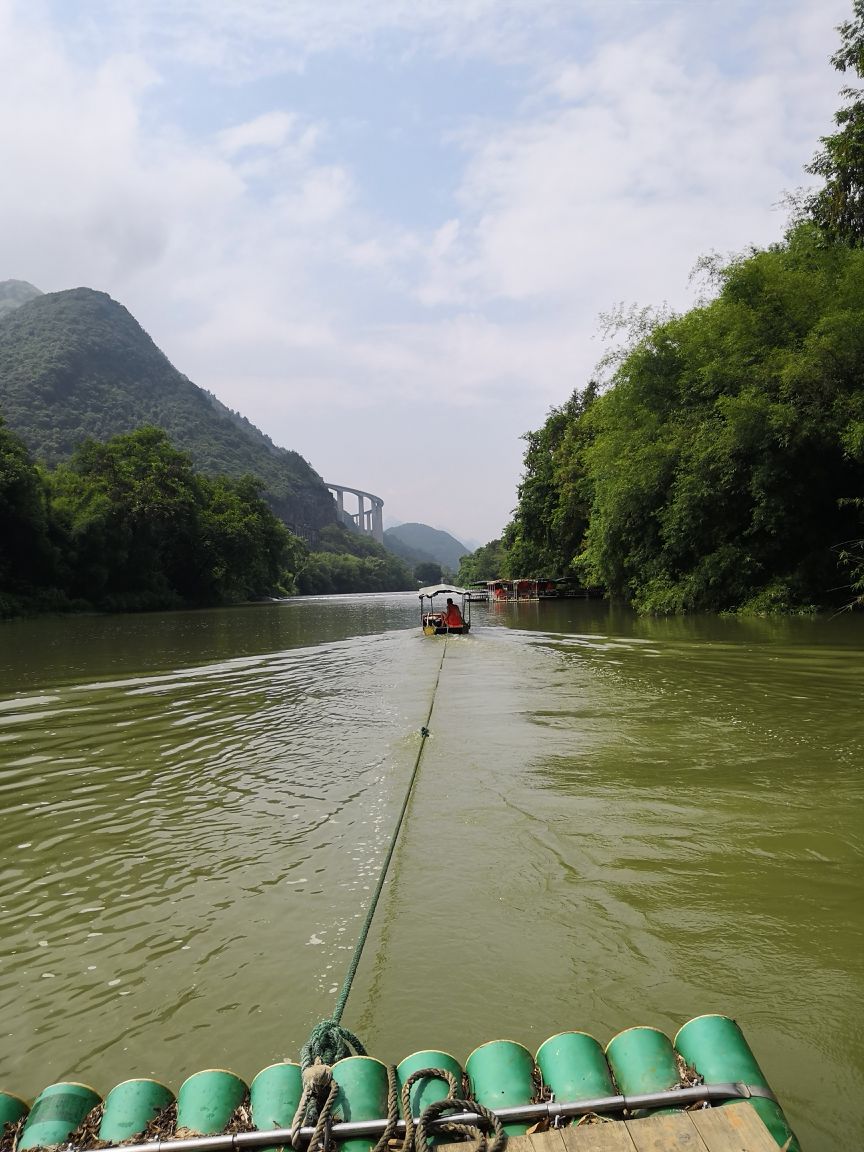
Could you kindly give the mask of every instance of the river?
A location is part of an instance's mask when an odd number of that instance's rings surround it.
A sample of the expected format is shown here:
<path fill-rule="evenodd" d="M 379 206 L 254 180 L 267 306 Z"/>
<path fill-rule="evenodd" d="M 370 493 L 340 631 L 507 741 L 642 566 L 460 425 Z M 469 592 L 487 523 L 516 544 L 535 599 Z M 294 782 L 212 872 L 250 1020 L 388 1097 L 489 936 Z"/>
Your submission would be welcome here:
<path fill-rule="evenodd" d="M 717 1011 L 737 1018 L 808 1152 L 856 1147 L 864 1133 L 864 804 L 864 619 L 644 620 L 603 604 L 579 601 L 475 609 L 471 636 L 445 641 L 420 634 L 415 595 L 312 598 L 219 611 L 20 620 L 0 624 L 0 780 L 3 880 L 0 890 L 0 1088 L 31 1097 L 54 1079 L 82 1079 L 104 1093 L 127 1076 L 154 1076 L 174 1087 L 195 1070 L 222 1065 L 248 1079 L 273 1060 L 296 1058 L 314 1022 L 331 1014 L 417 752 L 440 671 L 418 783 L 343 1020 L 381 1060 L 396 1061 L 418 1048 L 444 1048 L 462 1060 L 483 1041 L 506 1036 L 532 1049 L 559 1030 L 585 1029 L 605 1044 L 621 1028 L 650 1023 L 671 1035 L 692 1016 Z"/>

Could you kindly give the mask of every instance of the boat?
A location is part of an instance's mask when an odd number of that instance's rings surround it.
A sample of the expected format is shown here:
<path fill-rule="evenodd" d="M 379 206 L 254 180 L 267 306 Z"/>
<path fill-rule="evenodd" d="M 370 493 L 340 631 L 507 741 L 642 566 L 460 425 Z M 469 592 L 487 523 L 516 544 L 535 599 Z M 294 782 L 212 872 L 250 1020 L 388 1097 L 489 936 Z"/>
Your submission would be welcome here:
<path fill-rule="evenodd" d="M 528 601 L 536 601 L 539 597 L 540 582 L 535 579 L 522 578 L 512 579 L 498 579 L 487 581 L 488 594 L 489 600 L 498 603 L 512 603 Z"/>
<path fill-rule="evenodd" d="M 487 602 L 489 598 L 489 593 L 486 581 L 474 581 L 466 591 L 466 600 L 469 602 Z"/>
<path fill-rule="evenodd" d="M 425 635 L 467 634 L 471 629 L 470 608 L 471 601 L 467 590 L 452 585 L 440 584 L 419 589 L 421 626 Z M 446 617 L 448 600 L 452 600 L 458 606 L 462 621 L 460 625 L 447 624 Z"/>
<path fill-rule="evenodd" d="M 604 597 L 602 588 L 580 585 L 574 577 L 554 578 L 533 578 L 497 579 L 486 581 L 487 598 L 490 602 L 502 604 L 569 598 L 595 599 Z"/>

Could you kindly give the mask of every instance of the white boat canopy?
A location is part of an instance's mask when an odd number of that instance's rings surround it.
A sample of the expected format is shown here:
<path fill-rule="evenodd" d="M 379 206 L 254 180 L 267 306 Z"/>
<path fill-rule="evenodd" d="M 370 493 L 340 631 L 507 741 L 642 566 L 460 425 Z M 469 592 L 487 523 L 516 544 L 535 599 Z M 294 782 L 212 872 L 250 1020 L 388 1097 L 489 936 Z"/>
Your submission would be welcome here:
<path fill-rule="evenodd" d="M 466 590 L 458 587 L 440 584 L 419 589 L 419 597 L 421 600 L 425 598 L 431 599 L 436 596 L 441 595 L 457 595 L 463 597 L 467 595 Z"/>

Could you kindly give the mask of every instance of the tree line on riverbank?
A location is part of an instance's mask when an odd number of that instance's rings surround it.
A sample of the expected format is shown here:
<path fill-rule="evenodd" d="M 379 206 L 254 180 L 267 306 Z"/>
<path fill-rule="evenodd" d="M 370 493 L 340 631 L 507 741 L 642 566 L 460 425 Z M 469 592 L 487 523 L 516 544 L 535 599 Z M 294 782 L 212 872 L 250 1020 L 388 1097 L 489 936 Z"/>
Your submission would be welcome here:
<path fill-rule="evenodd" d="M 43 610 L 87 610 L 127 611 L 237 602 L 289 594 L 413 588 L 417 584 L 403 563 L 372 542 L 332 525 L 323 529 L 319 552 L 313 552 L 276 517 L 262 497 L 262 483 L 252 477 L 211 476 L 196 471 L 188 454 L 177 449 L 163 430 L 149 426 L 104 442 L 87 440 L 68 461 L 49 469 L 35 463 L 22 441 L 0 420 L 0 616 Z"/>
<path fill-rule="evenodd" d="M 702 260 L 713 296 L 682 315 L 633 312 L 622 318 L 628 338 L 620 354 L 549 416 L 542 428 L 528 433 L 517 507 L 501 538 L 463 561 L 459 577 L 465 582 L 502 576 L 572 576 L 646 612 L 723 611 L 793 611 L 864 603 L 864 93 L 845 87 L 834 134 L 824 138 L 809 171 L 823 179 L 821 189 L 797 198 L 784 241 L 725 261 Z M 840 26 L 841 47 L 831 60 L 837 69 L 864 77 L 864 0 L 854 0 L 853 19 Z"/>

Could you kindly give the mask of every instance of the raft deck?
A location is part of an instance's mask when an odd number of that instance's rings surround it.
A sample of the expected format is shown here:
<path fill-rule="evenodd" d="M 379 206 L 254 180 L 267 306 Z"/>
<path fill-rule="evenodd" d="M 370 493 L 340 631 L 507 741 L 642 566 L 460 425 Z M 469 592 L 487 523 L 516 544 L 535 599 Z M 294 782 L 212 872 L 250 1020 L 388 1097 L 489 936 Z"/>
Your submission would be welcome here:
<path fill-rule="evenodd" d="M 722 1107 L 651 1116 L 643 1119 L 584 1124 L 522 1136 L 508 1137 L 506 1152 L 780 1152 L 777 1144 L 751 1105 L 744 1100 Z M 437 1152 L 464 1152 L 466 1144 L 452 1144 L 440 1147 Z"/>

